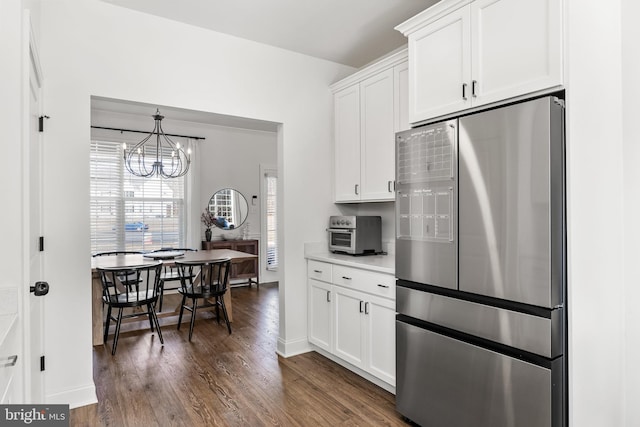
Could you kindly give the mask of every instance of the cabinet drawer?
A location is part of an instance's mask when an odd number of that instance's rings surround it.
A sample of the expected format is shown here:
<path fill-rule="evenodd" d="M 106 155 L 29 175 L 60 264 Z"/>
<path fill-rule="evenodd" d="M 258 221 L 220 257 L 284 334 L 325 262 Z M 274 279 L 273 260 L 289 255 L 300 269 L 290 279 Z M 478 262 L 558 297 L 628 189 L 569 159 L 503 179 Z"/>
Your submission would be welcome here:
<path fill-rule="evenodd" d="M 308 277 L 318 280 L 331 283 L 332 273 L 332 264 L 312 260 L 308 260 Z"/>
<path fill-rule="evenodd" d="M 338 285 L 387 298 L 395 299 L 395 277 L 391 275 L 338 265 L 333 265 L 333 283 Z"/>

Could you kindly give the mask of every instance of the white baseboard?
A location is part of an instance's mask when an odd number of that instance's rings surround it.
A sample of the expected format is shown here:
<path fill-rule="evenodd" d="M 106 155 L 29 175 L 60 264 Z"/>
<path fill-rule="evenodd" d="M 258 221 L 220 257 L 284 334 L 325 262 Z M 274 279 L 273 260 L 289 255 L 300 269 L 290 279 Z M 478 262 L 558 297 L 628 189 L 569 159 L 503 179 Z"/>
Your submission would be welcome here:
<path fill-rule="evenodd" d="M 276 353 L 281 356 L 286 358 L 301 354 L 308 352 L 312 350 L 310 346 L 306 337 L 294 340 L 286 341 L 281 338 L 278 338 L 277 348 Z"/>
<path fill-rule="evenodd" d="M 340 358 L 314 345 L 311 345 L 311 350 L 316 352 L 355 373 L 378 386 L 387 391 L 395 395 L 396 393 L 396 387 L 378 378 Z"/>
<path fill-rule="evenodd" d="M 46 402 L 52 404 L 69 404 L 70 409 L 97 403 L 98 401 L 95 386 L 96 385 L 92 384 L 84 387 L 53 394 L 47 395 Z"/>

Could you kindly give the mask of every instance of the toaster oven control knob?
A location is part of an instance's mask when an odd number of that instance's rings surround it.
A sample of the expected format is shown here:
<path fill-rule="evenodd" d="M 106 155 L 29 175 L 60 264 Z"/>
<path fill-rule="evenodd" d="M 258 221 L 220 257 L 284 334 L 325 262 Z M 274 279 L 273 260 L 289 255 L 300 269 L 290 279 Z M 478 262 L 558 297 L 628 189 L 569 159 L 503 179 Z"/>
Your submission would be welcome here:
<path fill-rule="evenodd" d="M 349 226 L 351 223 L 351 221 L 347 220 L 346 222 L 345 220 L 345 225 Z"/>

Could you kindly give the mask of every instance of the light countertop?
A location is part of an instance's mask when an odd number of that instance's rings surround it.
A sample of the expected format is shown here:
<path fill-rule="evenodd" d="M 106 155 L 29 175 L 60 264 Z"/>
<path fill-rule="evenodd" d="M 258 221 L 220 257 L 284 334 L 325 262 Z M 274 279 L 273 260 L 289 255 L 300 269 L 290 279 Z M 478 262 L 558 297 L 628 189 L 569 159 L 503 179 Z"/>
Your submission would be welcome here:
<path fill-rule="evenodd" d="M 344 254 L 337 254 L 324 250 L 313 250 L 305 253 L 307 259 L 358 268 L 394 275 L 395 275 L 395 258 L 394 254 L 384 255 L 373 255 L 355 256 Z"/>

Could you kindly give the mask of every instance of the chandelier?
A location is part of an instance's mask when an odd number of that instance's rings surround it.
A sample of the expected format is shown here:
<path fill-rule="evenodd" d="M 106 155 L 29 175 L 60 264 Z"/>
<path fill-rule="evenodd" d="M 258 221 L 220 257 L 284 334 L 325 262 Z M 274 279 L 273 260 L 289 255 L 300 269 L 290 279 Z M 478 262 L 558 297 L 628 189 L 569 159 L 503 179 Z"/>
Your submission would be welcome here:
<path fill-rule="evenodd" d="M 128 151 L 126 143 L 123 143 L 125 167 L 132 174 L 136 176 L 146 178 L 155 176 L 159 176 L 163 178 L 177 178 L 183 176 L 188 172 L 190 164 L 190 148 L 186 154 L 179 144 L 173 141 L 165 134 L 160 123 L 165 116 L 161 116 L 158 108 L 154 116 L 155 124 L 153 131 L 141 141 Z M 155 139 L 151 138 L 155 135 Z"/>

